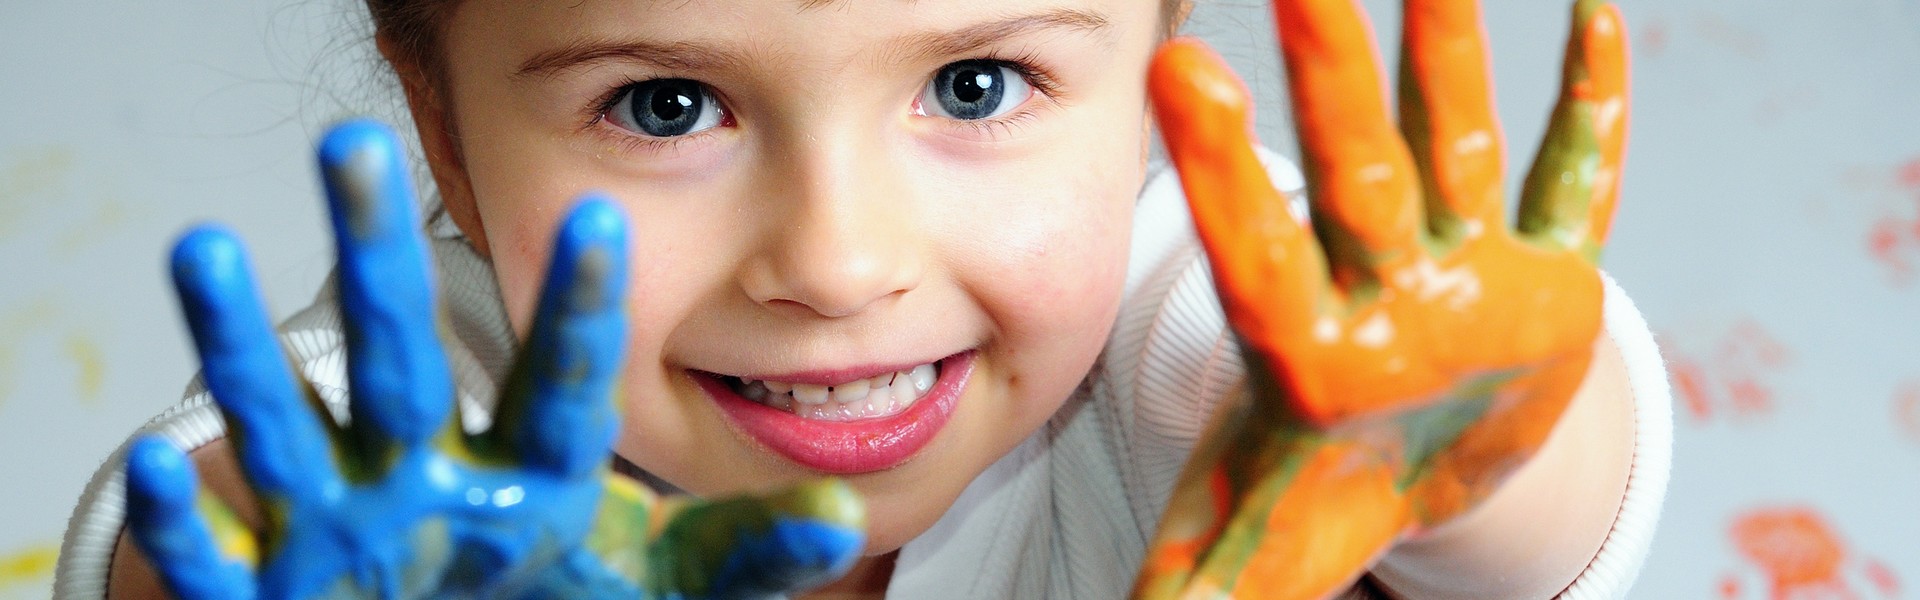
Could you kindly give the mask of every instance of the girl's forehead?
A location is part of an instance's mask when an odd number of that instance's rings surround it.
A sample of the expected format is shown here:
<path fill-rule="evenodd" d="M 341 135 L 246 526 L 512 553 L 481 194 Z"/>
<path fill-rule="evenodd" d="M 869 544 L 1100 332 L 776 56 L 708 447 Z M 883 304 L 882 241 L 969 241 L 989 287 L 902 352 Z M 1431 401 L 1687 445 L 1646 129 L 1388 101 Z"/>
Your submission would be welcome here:
<path fill-rule="evenodd" d="M 588 0 L 569 2 L 526 2 L 522 0 L 468 0 L 460 12 L 483 17 L 465 21 L 528 42 L 638 36 L 658 39 L 747 40 L 771 44 L 791 37 L 813 41 L 857 41 L 947 32 L 964 27 L 995 23 L 1003 27 L 1103 30 L 1114 25 L 1153 21 L 1158 17 L 1160 0 Z"/>

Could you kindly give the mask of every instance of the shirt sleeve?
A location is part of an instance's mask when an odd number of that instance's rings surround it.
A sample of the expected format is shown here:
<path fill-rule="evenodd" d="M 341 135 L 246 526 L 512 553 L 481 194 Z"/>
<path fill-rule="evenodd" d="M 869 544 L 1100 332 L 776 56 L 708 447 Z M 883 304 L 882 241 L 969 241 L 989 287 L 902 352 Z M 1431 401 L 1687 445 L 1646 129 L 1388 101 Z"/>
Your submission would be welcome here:
<path fill-rule="evenodd" d="M 1673 419 L 1671 393 L 1664 364 L 1652 334 L 1640 312 L 1612 278 L 1603 274 L 1605 289 L 1604 317 L 1606 329 L 1622 355 L 1633 394 L 1635 423 L 1634 454 L 1625 496 L 1611 529 L 1594 559 L 1559 597 L 1568 600 L 1624 598 L 1639 573 L 1649 553 L 1670 478 L 1673 447 Z"/>

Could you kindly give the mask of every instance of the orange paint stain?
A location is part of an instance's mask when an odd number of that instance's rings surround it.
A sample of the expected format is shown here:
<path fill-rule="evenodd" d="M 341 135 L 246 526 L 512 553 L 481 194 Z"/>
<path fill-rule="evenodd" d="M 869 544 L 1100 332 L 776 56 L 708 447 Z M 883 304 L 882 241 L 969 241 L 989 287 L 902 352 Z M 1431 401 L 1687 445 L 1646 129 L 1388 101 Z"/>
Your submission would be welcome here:
<path fill-rule="evenodd" d="M 1776 407 L 1779 396 L 1772 383 L 1776 375 L 1793 364 L 1793 353 L 1782 341 L 1752 318 L 1743 318 L 1709 343 L 1705 354 L 1692 352 L 1688 344 L 1680 343 L 1670 336 L 1663 336 L 1663 352 L 1667 358 L 1673 385 L 1689 415 L 1697 423 L 1708 423 L 1718 416 L 1746 420 L 1770 414 Z"/>
<path fill-rule="evenodd" d="M 1759 571 L 1770 600 L 1826 599 L 1848 599 L 1860 597 L 1849 583 L 1847 575 L 1857 563 L 1861 576 L 1872 584 L 1876 591 L 1889 597 L 1898 597 L 1899 581 L 1889 566 L 1875 559 L 1856 560 L 1840 535 L 1818 511 L 1805 506 L 1786 506 L 1751 510 L 1738 516 L 1729 527 L 1729 536 L 1738 554 Z M 1730 576 L 1721 583 L 1722 598 L 1732 598 L 1726 593 L 1730 581 L 1737 591 L 1738 580 Z"/>

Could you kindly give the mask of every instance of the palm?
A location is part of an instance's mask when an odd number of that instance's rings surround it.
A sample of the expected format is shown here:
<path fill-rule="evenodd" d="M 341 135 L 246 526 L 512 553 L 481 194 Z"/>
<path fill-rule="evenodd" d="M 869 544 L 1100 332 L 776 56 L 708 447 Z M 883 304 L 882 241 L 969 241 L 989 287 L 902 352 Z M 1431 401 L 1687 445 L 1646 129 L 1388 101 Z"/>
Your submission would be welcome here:
<path fill-rule="evenodd" d="M 356 121 L 334 129 L 320 149 L 340 251 L 339 284 L 347 345 L 351 422 L 339 426 L 289 369 L 256 297 L 238 240 L 217 228 L 201 228 L 184 237 L 174 252 L 175 277 L 211 390 L 229 423 L 238 457 L 268 521 L 258 537 L 240 525 L 227 507 L 196 493 L 187 458 L 159 437 L 139 440 L 129 454 L 129 516 L 132 535 L 176 595 L 195 599 L 345 597 L 759 597 L 819 583 L 848 566 L 862 544 L 862 508 L 848 487 L 834 481 L 800 486 L 774 496 L 706 502 L 660 500 L 639 485 L 608 472 L 606 458 L 617 420 L 611 400 L 624 337 L 625 222 L 606 201 L 585 201 L 563 222 L 531 334 L 502 390 L 492 429 L 468 435 L 450 415 L 454 395 L 448 365 L 435 332 L 432 291 L 397 142 L 382 125 Z"/>
<path fill-rule="evenodd" d="M 1309 229 L 1292 216 L 1251 153 L 1244 90 L 1217 58 L 1196 43 L 1175 41 L 1156 58 L 1151 85 L 1156 107 L 1216 277 L 1218 290 L 1249 365 L 1251 401 L 1227 408 L 1186 467 L 1135 593 L 1153 598 L 1226 591 L 1252 598 L 1323 598 L 1347 585 L 1402 534 L 1459 515 L 1486 497 L 1544 441 L 1586 374 L 1600 322 L 1601 281 L 1594 265 L 1615 201 L 1625 117 L 1624 47 L 1617 11 L 1587 0 L 1576 5 L 1562 98 L 1521 200 L 1517 227 L 1508 226 L 1501 191 L 1503 151 L 1490 105 L 1484 40 L 1474 2 L 1407 0 L 1398 129 L 1379 96 L 1379 69 L 1364 20 L 1350 0 L 1280 0 L 1276 6 L 1315 216 Z"/>

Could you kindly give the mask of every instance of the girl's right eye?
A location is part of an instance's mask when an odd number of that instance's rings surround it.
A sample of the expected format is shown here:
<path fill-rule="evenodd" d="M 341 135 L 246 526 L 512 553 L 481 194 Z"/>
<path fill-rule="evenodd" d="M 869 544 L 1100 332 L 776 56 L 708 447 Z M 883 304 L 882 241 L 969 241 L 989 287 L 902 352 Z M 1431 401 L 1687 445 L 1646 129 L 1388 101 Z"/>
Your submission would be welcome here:
<path fill-rule="evenodd" d="M 632 84 L 620 91 L 605 113 L 605 117 L 621 128 L 647 136 L 664 138 L 681 136 L 705 130 L 722 124 L 725 116 L 722 108 L 705 85 L 689 79 L 655 79 Z"/>

